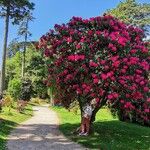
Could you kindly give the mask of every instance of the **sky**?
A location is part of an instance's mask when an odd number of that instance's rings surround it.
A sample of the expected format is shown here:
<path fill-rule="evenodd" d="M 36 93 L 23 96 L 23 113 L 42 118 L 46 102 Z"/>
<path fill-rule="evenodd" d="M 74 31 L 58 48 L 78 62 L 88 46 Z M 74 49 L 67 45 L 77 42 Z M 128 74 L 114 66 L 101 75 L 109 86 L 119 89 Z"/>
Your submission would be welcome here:
<path fill-rule="evenodd" d="M 88 18 L 97 16 L 101 15 L 109 9 L 115 8 L 119 3 L 122 0 L 29 0 L 35 3 L 35 10 L 33 11 L 33 15 L 35 18 L 35 20 L 29 24 L 30 32 L 32 33 L 32 37 L 30 37 L 30 40 L 39 40 L 40 37 L 51 29 L 55 24 L 59 24 L 66 23 L 74 16 L 78 16 L 84 18 Z M 4 24 L 4 20 L 0 18 L 0 65 L 1 67 L 2 55 L 2 48 L 3 38 Z M 15 37 L 16 38 L 18 26 L 14 26 L 10 24 L 8 42 L 12 41 Z M 141 3 L 146 2 L 144 3 L 149 3 L 149 0 L 136 0 Z"/>

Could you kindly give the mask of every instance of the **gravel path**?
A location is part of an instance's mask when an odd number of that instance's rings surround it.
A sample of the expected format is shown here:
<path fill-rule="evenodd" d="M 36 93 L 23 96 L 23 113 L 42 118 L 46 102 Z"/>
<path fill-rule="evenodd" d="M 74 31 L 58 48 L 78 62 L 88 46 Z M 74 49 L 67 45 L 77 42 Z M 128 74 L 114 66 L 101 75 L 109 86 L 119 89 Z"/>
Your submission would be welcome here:
<path fill-rule="evenodd" d="M 44 105 L 46 106 L 37 106 L 33 107 L 34 111 L 34 116 L 30 119 L 27 121 L 23 123 L 14 130 L 11 133 L 8 138 L 7 146 L 8 150 L 86 150 L 86 148 L 84 148 L 81 146 L 67 139 L 62 135 L 58 129 L 58 127 L 59 121 L 57 116 L 56 113 L 51 110 L 49 110 L 48 106 Z"/>

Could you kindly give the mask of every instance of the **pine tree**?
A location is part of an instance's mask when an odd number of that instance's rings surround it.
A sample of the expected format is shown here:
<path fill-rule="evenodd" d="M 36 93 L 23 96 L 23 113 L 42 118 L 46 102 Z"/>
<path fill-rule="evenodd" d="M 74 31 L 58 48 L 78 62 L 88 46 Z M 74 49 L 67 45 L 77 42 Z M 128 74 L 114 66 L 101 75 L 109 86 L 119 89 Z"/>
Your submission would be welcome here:
<path fill-rule="evenodd" d="M 2 63 L 1 73 L 0 86 L 0 93 L 3 93 L 3 91 L 5 88 L 5 72 L 6 56 L 7 44 L 8 40 L 9 24 L 10 19 L 12 22 L 12 24 L 19 24 L 20 20 L 22 20 L 22 18 L 32 10 L 34 9 L 34 4 L 32 3 L 27 0 L 0 0 L 0 17 L 4 18 L 5 20 L 4 38 L 3 50 Z"/>

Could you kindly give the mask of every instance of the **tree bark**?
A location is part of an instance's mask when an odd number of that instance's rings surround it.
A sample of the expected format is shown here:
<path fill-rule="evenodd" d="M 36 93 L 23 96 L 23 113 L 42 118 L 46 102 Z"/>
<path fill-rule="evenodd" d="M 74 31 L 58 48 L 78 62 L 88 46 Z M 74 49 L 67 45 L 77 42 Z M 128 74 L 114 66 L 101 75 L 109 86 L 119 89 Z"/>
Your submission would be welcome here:
<path fill-rule="evenodd" d="M 4 36 L 3 52 L 2 61 L 1 72 L 0 87 L 0 93 L 3 94 L 3 92 L 5 89 L 5 73 L 6 59 L 7 46 L 8 38 L 9 23 L 9 18 L 10 8 L 8 5 L 7 7 L 5 19 L 5 23 Z"/>
<path fill-rule="evenodd" d="M 25 65 L 26 61 L 26 50 L 27 44 L 28 32 L 27 34 L 28 26 L 28 19 L 26 23 L 26 30 L 25 37 L 24 41 L 25 39 L 24 44 L 23 56 L 22 63 L 22 79 L 24 77 L 25 71 L 25 67 L 26 63 Z"/>

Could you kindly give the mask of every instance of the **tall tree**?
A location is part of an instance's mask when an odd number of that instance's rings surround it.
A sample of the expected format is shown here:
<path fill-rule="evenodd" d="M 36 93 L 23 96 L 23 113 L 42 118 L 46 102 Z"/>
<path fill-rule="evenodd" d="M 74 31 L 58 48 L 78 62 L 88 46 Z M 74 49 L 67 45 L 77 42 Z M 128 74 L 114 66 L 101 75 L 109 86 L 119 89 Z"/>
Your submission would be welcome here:
<path fill-rule="evenodd" d="M 128 24 L 130 24 L 138 26 L 143 29 L 147 31 L 150 26 L 150 4 L 146 3 L 140 4 L 142 3 L 137 3 L 136 0 L 126 0 L 123 2 L 119 3 L 119 5 L 115 8 L 110 10 L 109 9 L 107 13 L 112 15 L 119 19 Z"/>
<path fill-rule="evenodd" d="M 21 23 L 19 28 L 18 35 L 23 36 L 24 40 L 23 45 L 23 51 L 22 66 L 22 77 L 24 77 L 25 71 L 25 66 L 26 58 L 25 60 L 26 54 L 26 48 L 28 43 L 27 40 L 28 42 L 28 37 L 32 35 L 31 34 L 29 30 L 29 21 L 31 21 L 35 18 L 33 18 L 31 13 L 27 13 L 29 14 L 25 15 Z"/>
<path fill-rule="evenodd" d="M 23 16 L 30 12 L 29 11 L 34 9 L 34 4 L 30 2 L 27 0 L 0 0 L 0 17 L 5 18 L 5 22 L 4 37 L 3 51 L 2 64 L 1 72 L 0 93 L 3 93 L 3 91 L 5 88 L 5 70 L 6 58 L 7 42 L 8 38 L 9 24 L 9 20 L 11 19 L 13 24 L 19 24 L 19 21 L 22 20 Z"/>

